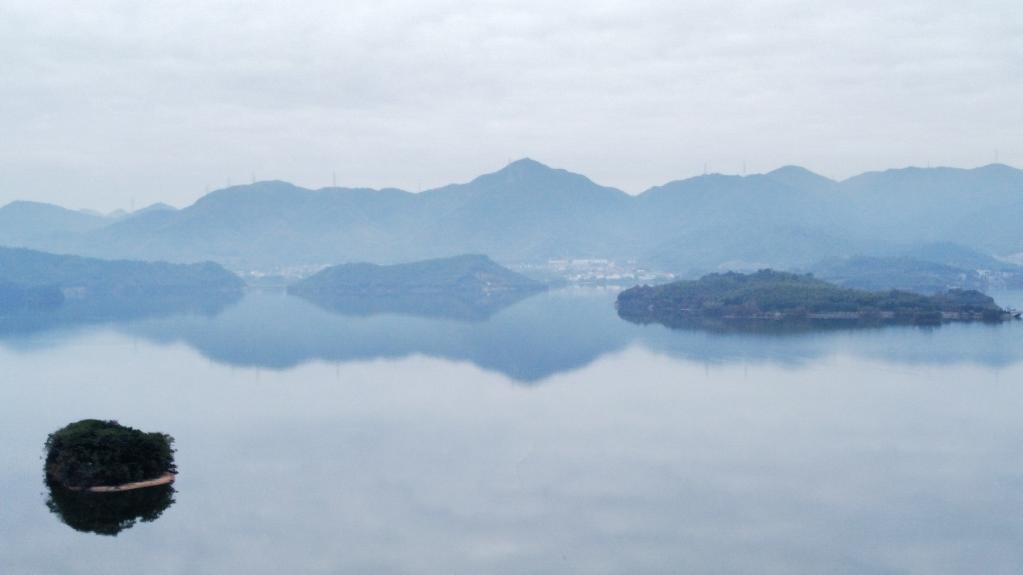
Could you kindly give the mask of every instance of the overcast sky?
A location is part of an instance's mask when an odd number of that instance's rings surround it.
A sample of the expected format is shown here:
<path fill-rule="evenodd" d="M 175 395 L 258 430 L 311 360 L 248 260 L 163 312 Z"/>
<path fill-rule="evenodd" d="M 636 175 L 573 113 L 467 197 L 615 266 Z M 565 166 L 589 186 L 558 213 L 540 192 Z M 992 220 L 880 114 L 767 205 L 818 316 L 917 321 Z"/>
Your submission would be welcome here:
<path fill-rule="evenodd" d="M 4 0 L 0 8 L 0 200 L 28 199 L 107 210 L 160 201 L 185 206 L 210 189 L 256 179 L 284 179 L 309 187 L 329 186 L 336 170 L 338 185 L 420 189 L 466 180 L 525 155 L 632 193 L 708 170 L 729 173 L 764 171 L 793 162 L 838 179 L 863 171 L 910 165 L 978 166 L 995 161 L 1023 166 L 1023 1 L 906 0 L 877 2 L 715 1 L 504 1 L 362 0 L 298 2 L 89 1 Z"/>

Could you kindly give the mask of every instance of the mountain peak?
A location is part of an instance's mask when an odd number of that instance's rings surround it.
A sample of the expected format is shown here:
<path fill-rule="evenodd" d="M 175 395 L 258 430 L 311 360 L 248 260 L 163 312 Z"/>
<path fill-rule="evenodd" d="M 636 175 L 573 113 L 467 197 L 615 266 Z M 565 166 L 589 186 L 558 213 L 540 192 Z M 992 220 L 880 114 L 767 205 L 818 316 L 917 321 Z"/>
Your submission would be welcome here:
<path fill-rule="evenodd" d="M 161 202 L 157 202 L 138 210 L 132 213 L 138 214 L 155 211 L 176 211 L 176 208 L 166 203 Z"/>
<path fill-rule="evenodd" d="M 5 209 L 58 209 L 65 210 L 66 208 L 52 204 L 28 200 L 14 200 L 2 207 Z"/>
<path fill-rule="evenodd" d="M 195 206 L 206 204 L 207 205 L 224 202 L 232 202 L 242 198 L 251 201 L 279 199 L 284 200 L 292 199 L 309 193 L 309 191 L 288 182 L 279 180 L 267 180 L 246 184 L 234 185 L 229 187 L 218 189 L 208 193 L 195 202 Z"/>
<path fill-rule="evenodd" d="M 1011 174 L 1018 174 L 1021 170 L 1012 166 L 1002 163 L 994 163 L 974 168 L 974 171 L 978 171 L 988 173 Z"/>
<path fill-rule="evenodd" d="M 804 190 L 825 190 L 834 188 L 838 184 L 834 180 L 818 174 L 800 166 L 794 165 L 785 165 L 770 172 L 764 175 L 775 181 L 793 188 Z"/>
<path fill-rule="evenodd" d="M 804 167 L 790 164 L 791 165 L 785 165 L 778 168 L 767 173 L 768 176 L 788 175 L 813 176 L 828 179 Z"/>
<path fill-rule="evenodd" d="M 558 171 L 542 163 L 527 157 L 523 157 L 510 163 L 496 173 L 501 174 L 528 175 L 533 174 L 548 173 Z"/>
<path fill-rule="evenodd" d="M 550 169 L 548 166 L 532 158 L 528 157 L 524 157 L 513 161 L 509 163 L 507 167 L 516 167 L 539 168 L 543 168 Z"/>

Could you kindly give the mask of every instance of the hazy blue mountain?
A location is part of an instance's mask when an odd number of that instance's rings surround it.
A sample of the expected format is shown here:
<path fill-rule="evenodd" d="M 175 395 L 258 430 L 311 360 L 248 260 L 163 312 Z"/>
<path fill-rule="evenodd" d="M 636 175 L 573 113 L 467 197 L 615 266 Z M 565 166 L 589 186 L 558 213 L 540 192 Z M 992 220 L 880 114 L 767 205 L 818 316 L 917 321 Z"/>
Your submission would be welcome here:
<path fill-rule="evenodd" d="M 177 211 L 177 208 L 162 202 L 158 202 L 134 211 L 127 215 L 127 217 L 136 217 L 140 215 L 155 212 Z"/>
<path fill-rule="evenodd" d="M 749 221 L 747 226 L 729 226 L 724 223 L 715 227 L 701 227 L 678 235 L 646 251 L 646 259 L 657 269 L 668 271 L 684 277 L 694 277 L 716 271 L 751 271 L 772 267 L 799 269 L 834 254 L 850 254 L 868 251 L 873 244 L 865 240 L 853 239 L 828 229 L 794 224 L 787 225 L 755 224 Z M 716 241 L 708 241 L 712 236 Z"/>
<path fill-rule="evenodd" d="M 597 185 L 586 177 L 563 170 L 553 169 L 531 159 L 522 159 L 497 172 L 481 176 L 466 184 L 453 185 L 424 192 L 421 197 L 431 221 L 430 237 L 449 253 L 477 252 L 490 254 L 504 261 L 542 260 L 551 257 L 599 257 L 626 252 L 632 237 L 632 223 L 627 216 L 633 199 L 621 190 Z"/>
<path fill-rule="evenodd" d="M 814 275 L 842 287 L 862 289 L 875 291 L 893 289 L 929 294 L 941 293 L 951 289 L 966 289 L 986 291 L 990 288 L 988 280 L 978 271 L 909 257 L 870 257 L 858 256 L 846 258 L 833 258 L 820 262 L 811 268 Z"/>
<path fill-rule="evenodd" d="M 839 188 L 839 183 L 829 178 L 825 177 L 799 166 L 788 165 L 764 174 L 767 178 L 793 189 L 815 192 L 837 192 Z"/>
<path fill-rule="evenodd" d="M 755 269 L 765 267 L 794 267 L 818 260 L 829 254 L 844 254 L 866 245 L 856 234 L 839 232 L 842 214 L 833 190 L 826 186 L 807 185 L 806 181 L 827 181 L 796 167 L 782 171 L 804 183 L 798 187 L 792 187 L 769 175 L 733 176 L 715 174 L 673 182 L 644 192 L 635 200 L 639 207 L 638 216 L 651 239 L 657 241 L 646 249 L 645 256 L 661 268 L 688 276 L 719 269 Z"/>
<path fill-rule="evenodd" d="M 175 261 L 191 261 L 203 257 L 237 267 L 363 259 L 384 260 L 395 258 L 406 247 L 405 235 L 394 233 L 405 224 L 401 214 L 414 195 L 396 190 L 376 190 L 331 188 L 318 191 L 307 190 L 285 182 L 270 181 L 214 191 L 183 210 L 150 212 L 111 225 L 86 237 L 86 249 L 93 254 L 112 253 L 122 257 L 159 258 Z"/>
<path fill-rule="evenodd" d="M 846 256 L 862 253 L 902 255 L 900 246 L 933 243 L 957 243 L 990 254 L 1006 255 L 1023 252 L 1023 171 L 1002 165 L 991 165 L 969 170 L 948 168 L 909 168 L 868 173 L 837 183 L 792 165 L 761 176 L 702 176 L 652 189 L 638 198 L 652 204 L 642 219 L 655 224 L 662 238 L 673 225 L 684 231 L 657 248 L 658 261 L 667 262 L 664 253 L 675 259 L 674 269 L 687 262 L 695 269 L 710 270 L 710 262 L 754 262 L 786 267 L 800 266 L 823 256 Z"/>
<path fill-rule="evenodd" d="M 70 237 L 103 227 L 109 223 L 105 217 L 81 211 L 76 211 L 49 204 L 26 201 L 17 201 L 0 208 L 0 245 L 31 246 L 42 246 L 64 240 Z"/>
<path fill-rule="evenodd" d="M 1023 274 L 1023 266 L 1004 261 L 972 248 L 959 244 L 948 242 L 938 242 L 917 245 L 902 249 L 897 253 L 902 256 L 968 270 L 979 270 L 1005 272 L 1016 274 Z"/>
<path fill-rule="evenodd" d="M 950 227 L 950 236 L 957 241 L 971 245 L 983 250 L 1002 255 L 1023 255 L 1023 236 L 1020 232 L 1023 219 L 1023 193 L 1016 193 L 1014 202 L 1004 205 L 995 205 L 973 211 L 965 211 Z"/>
<path fill-rule="evenodd" d="M 364 263 L 340 265 L 328 268 L 291 286 L 288 291 L 332 311 L 357 316 L 388 313 L 469 320 L 481 320 L 543 288 L 542 284 L 497 264 L 485 256 L 465 255 L 456 257 L 385 266 Z"/>
<path fill-rule="evenodd" d="M 175 211 L 178 209 L 168 204 L 161 202 L 157 202 L 145 207 L 137 210 L 131 213 L 136 215 L 149 212 L 156 211 Z"/>
<path fill-rule="evenodd" d="M 842 286 L 866 289 L 902 289 L 924 293 L 937 293 L 951 288 L 987 291 L 1023 288 L 1023 267 L 999 259 L 959 244 L 942 242 L 894 248 L 890 252 L 896 255 L 884 257 L 859 255 L 850 257 L 840 257 L 828 258 L 806 269 L 818 276 Z"/>
<path fill-rule="evenodd" d="M 240 279 L 217 264 L 210 262 L 195 264 L 177 264 L 118 260 L 110 261 L 77 256 L 51 254 L 22 248 L 0 248 L 0 283 L 28 288 L 37 287 L 57 287 L 69 299 L 116 298 L 128 299 L 135 298 L 141 299 L 172 296 L 189 296 L 203 292 L 239 292 L 243 285 Z"/>
<path fill-rule="evenodd" d="M 188 262 L 211 260 L 239 270 L 366 261 L 390 263 L 482 252 L 502 263 L 537 263 L 553 258 L 604 258 L 635 261 L 667 271 L 691 275 L 726 269 L 804 268 L 826 258 L 869 254 L 880 257 L 907 256 L 929 261 L 935 260 L 905 252 L 908 246 L 954 243 L 988 256 L 1023 253 L 1023 171 L 997 164 L 970 170 L 943 168 L 910 168 L 869 173 L 837 182 L 792 165 L 762 175 L 738 176 L 714 174 L 670 182 L 634 196 L 594 183 L 586 177 L 525 159 L 470 181 L 413 194 L 394 189 L 303 188 L 275 180 L 214 191 L 185 209 L 145 209 L 115 220 L 49 206 L 15 203 L 0 210 L 0 243 L 93 256 Z"/>
<path fill-rule="evenodd" d="M 490 254 L 504 261 L 534 260 L 560 256 L 603 256 L 611 252 L 626 254 L 634 223 L 623 216 L 632 200 L 625 192 L 600 186 L 580 175 L 547 167 L 532 160 L 519 160 L 501 170 L 468 182 L 413 194 L 399 190 L 329 188 L 312 191 L 278 180 L 228 188 L 210 193 L 191 206 L 177 211 L 164 210 L 127 217 L 64 245 L 67 250 L 91 255 L 190 261 L 209 259 L 237 268 L 353 261 L 395 262 L 473 252 Z"/>
<path fill-rule="evenodd" d="M 0 336 L 32 333 L 64 326 L 75 326 L 185 313 L 212 314 L 241 299 L 243 284 L 239 278 L 215 263 L 187 264 L 152 263 L 133 261 L 109 261 L 76 256 L 57 255 L 19 248 L 0 248 Z"/>
<path fill-rule="evenodd" d="M 290 291 L 301 294 L 320 293 L 338 293 L 361 294 L 485 292 L 536 290 L 543 288 L 542 284 L 499 265 L 484 255 L 462 255 L 453 257 L 384 266 L 366 263 L 344 264 L 327 268 L 291 286 Z"/>
<path fill-rule="evenodd" d="M 1000 216 L 1003 232 L 1008 221 L 1018 223 L 1023 215 L 1023 171 L 997 164 L 968 170 L 951 168 L 908 168 L 863 174 L 844 181 L 839 185 L 848 202 L 848 226 L 863 230 L 878 238 L 899 242 L 957 242 L 1005 253 L 1023 249 L 1020 241 L 1023 236 L 1011 230 L 991 238 L 992 218 Z"/>

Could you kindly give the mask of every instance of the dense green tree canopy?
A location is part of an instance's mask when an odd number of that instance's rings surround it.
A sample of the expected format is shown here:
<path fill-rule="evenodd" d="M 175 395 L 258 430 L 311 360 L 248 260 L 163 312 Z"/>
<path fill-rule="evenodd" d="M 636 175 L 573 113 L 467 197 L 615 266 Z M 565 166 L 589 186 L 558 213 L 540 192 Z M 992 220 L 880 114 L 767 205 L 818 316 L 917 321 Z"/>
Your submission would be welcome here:
<path fill-rule="evenodd" d="M 162 433 L 147 433 L 109 421 L 86 419 L 68 425 L 50 435 L 46 442 L 46 470 L 47 476 L 65 486 L 79 488 L 107 485 L 115 485 L 152 479 L 170 471 L 175 471 L 174 460 L 173 437 Z"/>
<path fill-rule="evenodd" d="M 811 276 L 765 270 L 751 274 L 729 273 L 708 275 L 698 280 L 676 282 L 658 286 L 638 286 L 622 292 L 617 299 L 619 314 L 628 319 L 669 323 L 687 317 L 730 317 L 747 318 L 773 314 L 788 317 L 804 317 L 810 314 L 860 314 L 864 316 L 889 316 L 902 320 L 940 319 L 942 313 L 971 314 L 993 319 L 1001 316 L 1003 312 L 990 297 L 973 290 L 953 290 L 931 296 L 896 290 L 875 292 L 839 287 Z"/>

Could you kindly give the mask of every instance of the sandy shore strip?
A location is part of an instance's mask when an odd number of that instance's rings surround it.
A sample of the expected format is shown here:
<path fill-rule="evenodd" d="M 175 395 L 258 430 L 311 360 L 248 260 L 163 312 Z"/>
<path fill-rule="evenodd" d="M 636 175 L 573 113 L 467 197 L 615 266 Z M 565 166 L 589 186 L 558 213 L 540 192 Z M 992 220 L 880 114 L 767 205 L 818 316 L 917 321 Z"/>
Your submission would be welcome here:
<path fill-rule="evenodd" d="M 134 482 L 111 486 L 94 486 L 86 488 L 81 488 L 69 487 L 70 490 L 94 493 L 112 493 L 139 489 L 169 484 L 174 482 L 176 478 L 176 474 L 168 472 L 159 477 L 144 481 Z"/>

